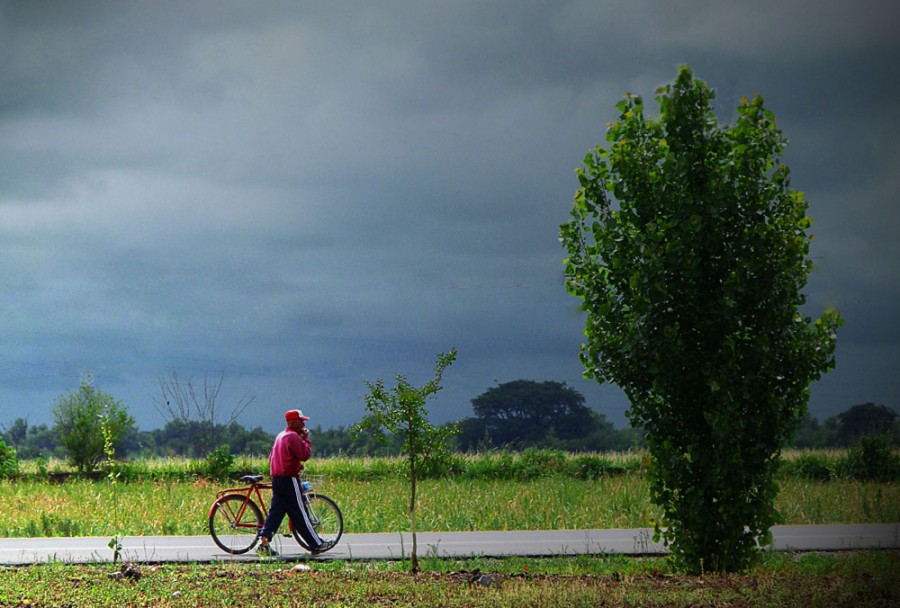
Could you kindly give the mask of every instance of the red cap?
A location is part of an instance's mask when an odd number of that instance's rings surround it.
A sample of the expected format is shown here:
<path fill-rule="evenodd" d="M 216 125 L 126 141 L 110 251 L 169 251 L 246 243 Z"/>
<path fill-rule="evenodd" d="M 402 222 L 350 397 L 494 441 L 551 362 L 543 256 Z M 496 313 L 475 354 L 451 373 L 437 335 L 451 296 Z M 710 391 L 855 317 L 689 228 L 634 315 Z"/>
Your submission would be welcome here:
<path fill-rule="evenodd" d="M 302 410 L 294 409 L 295 410 L 290 410 L 285 413 L 285 420 L 288 421 L 299 419 L 304 421 L 309 420 L 309 417 L 304 416 Z"/>

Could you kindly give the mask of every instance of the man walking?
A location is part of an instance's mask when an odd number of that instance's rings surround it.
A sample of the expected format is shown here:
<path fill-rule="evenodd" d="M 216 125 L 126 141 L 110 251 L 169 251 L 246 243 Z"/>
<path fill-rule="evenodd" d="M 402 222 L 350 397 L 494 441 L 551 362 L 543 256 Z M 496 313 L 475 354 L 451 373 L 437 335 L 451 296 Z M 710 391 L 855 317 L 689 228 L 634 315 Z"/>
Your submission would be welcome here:
<path fill-rule="evenodd" d="M 276 555 L 275 551 L 268 545 L 287 514 L 294 529 L 298 532 L 313 554 L 321 552 L 324 544 L 311 524 L 303 499 L 298 475 L 303 468 L 303 463 L 311 457 L 311 448 L 305 423 L 308 419 L 301 410 L 294 409 L 284 413 L 287 426 L 275 439 L 269 458 L 273 494 L 271 504 L 261 535 L 261 542 L 258 552 L 264 555 Z"/>

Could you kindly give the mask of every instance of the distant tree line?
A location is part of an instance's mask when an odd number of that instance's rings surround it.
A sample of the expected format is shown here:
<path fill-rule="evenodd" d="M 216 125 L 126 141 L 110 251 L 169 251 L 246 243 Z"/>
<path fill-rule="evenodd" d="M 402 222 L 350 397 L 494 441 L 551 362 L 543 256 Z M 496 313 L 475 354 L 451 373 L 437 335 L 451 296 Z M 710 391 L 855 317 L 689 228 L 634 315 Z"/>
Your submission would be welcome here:
<path fill-rule="evenodd" d="M 885 436 L 892 445 L 900 445 L 900 422 L 896 411 L 886 406 L 869 402 L 856 405 L 841 413 L 826 419 L 821 423 L 814 417 L 807 413 L 804 417 L 800 428 L 795 435 L 792 445 L 796 448 L 818 448 L 849 447 L 857 444 L 862 437 L 871 436 Z"/>
<path fill-rule="evenodd" d="M 249 429 L 236 422 L 214 426 L 211 430 L 194 421 L 170 421 L 160 428 L 142 432 L 131 425 L 116 442 L 116 454 L 120 457 L 176 457 L 199 458 L 208 456 L 212 450 L 203 450 L 197 440 L 199 436 L 210 437 L 214 448 L 227 445 L 231 453 L 237 455 L 268 455 L 274 436 L 259 427 Z M 26 419 L 19 417 L 0 434 L 0 438 L 9 446 L 15 448 L 19 459 L 47 458 L 54 457 L 65 459 L 70 455 L 62 441 L 60 430 L 56 424 L 52 426 L 45 424 L 30 425 Z"/>
<path fill-rule="evenodd" d="M 77 391 L 59 399 L 54 410 L 54 425 L 32 424 L 20 416 L 7 426 L 0 424 L 0 452 L 11 447 L 19 460 L 56 457 L 69 460 L 77 470 L 92 470 L 103 458 L 103 424 L 114 433 L 116 454 L 119 458 L 168 457 L 204 458 L 225 445 L 231 455 L 266 456 L 275 436 L 259 427 L 249 429 L 232 419 L 227 424 L 176 416 L 160 428 L 147 431 L 138 430 L 124 405 L 88 383 L 82 383 Z M 642 431 L 631 428 L 616 429 L 605 416 L 588 407 L 583 396 L 564 382 L 517 380 L 490 388 L 472 400 L 473 416 L 449 424 L 458 430 L 450 445 L 458 452 L 474 452 L 498 449 L 519 451 L 529 448 L 545 448 L 576 452 L 618 451 L 644 447 Z M 896 411 L 883 405 L 864 402 L 821 422 L 807 413 L 793 440 L 793 448 L 829 448 L 855 446 L 862 437 L 877 435 L 885 438 L 892 446 L 900 445 L 900 422 Z M 316 456 L 385 456 L 401 454 L 402 446 L 399 438 L 391 437 L 384 443 L 371 433 L 361 432 L 353 435 L 348 427 L 324 428 L 318 426 L 310 428 Z"/>
<path fill-rule="evenodd" d="M 166 405 L 161 411 L 171 413 L 170 419 L 162 428 L 149 431 L 139 431 L 124 405 L 109 394 L 95 387 L 90 378 L 81 381 L 78 391 L 59 397 L 53 410 L 54 422 L 52 427 L 45 424 L 29 425 L 27 418 L 17 418 L 9 427 L 1 428 L 0 442 L 14 449 L 18 459 L 64 457 L 77 471 L 93 471 L 107 455 L 105 442 L 108 438 L 117 458 L 157 456 L 207 457 L 226 446 L 229 454 L 267 454 L 274 437 L 259 427 L 249 430 L 235 421 L 234 413 L 227 423 L 218 422 L 217 397 L 222 380 L 210 382 L 206 377 L 200 389 L 195 388 L 191 378 L 182 383 L 173 373 L 172 380 L 160 381 Z M 241 412 L 250 401 L 245 397 L 237 404 Z"/>

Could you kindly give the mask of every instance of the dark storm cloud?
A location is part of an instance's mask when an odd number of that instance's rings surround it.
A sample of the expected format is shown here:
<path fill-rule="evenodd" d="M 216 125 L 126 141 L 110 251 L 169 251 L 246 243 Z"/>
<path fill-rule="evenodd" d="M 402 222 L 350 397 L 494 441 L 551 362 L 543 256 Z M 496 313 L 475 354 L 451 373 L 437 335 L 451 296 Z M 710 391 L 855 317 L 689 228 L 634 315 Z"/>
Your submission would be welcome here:
<path fill-rule="evenodd" d="M 867 399 L 896 405 L 897 327 L 890 305 L 897 295 L 897 142 L 896 17 L 880 2 L 759 2 L 738 8 L 717 2 L 509 2 L 478 3 L 0 2 L 0 269 L 5 315 L 0 422 L 24 410 L 43 420 L 55 398 L 90 370 L 102 386 L 141 412 L 139 425 L 157 424 L 148 407 L 160 373 L 226 373 L 226 390 L 257 393 L 253 420 L 261 423 L 295 398 L 317 410 L 324 425 L 351 423 L 361 410 L 365 378 L 427 375 L 435 354 L 456 345 L 461 357 L 450 371 L 438 418 L 464 416 L 471 398 L 497 382 L 526 378 L 570 381 L 619 425 L 625 403 L 618 391 L 581 382 L 577 353 L 583 321 L 562 285 L 558 224 L 565 220 L 576 185 L 572 169 L 602 137 L 625 90 L 650 97 L 684 62 L 718 90 L 717 112 L 730 122 L 739 97 L 762 93 L 792 142 L 785 157 L 816 221 L 810 315 L 832 304 L 846 313 L 848 347 L 827 394 L 814 391 L 813 412 L 830 414 Z"/>

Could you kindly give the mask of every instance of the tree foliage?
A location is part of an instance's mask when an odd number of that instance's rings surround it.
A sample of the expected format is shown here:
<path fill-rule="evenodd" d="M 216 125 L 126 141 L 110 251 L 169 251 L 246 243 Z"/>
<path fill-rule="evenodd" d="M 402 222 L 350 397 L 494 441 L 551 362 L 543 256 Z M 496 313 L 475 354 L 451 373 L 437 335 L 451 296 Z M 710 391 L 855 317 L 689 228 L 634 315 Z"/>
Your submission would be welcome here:
<path fill-rule="evenodd" d="M 162 428 L 140 434 L 136 439 L 144 444 L 143 449 L 147 452 L 168 456 L 191 457 L 208 457 L 223 446 L 228 446 L 231 454 L 268 455 L 275 437 L 260 427 L 248 429 L 234 421 L 227 425 L 221 424 L 211 425 L 207 423 L 194 420 L 178 420 L 169 420 Z"/>
<path fill-rule="evenodd" d="M 80 472 L 93 471 L 105 454 L 105 436 L 114 447 L 134 426 L 134 420 L 128 413 L 126 407 L 110 395 L 94 387 L 91 383 L 83 381 L 77 391 L 59 399 L 54 411 L 55 426 L 54 430 L 67 453 L 70 463 Z"/>
<path fill-rule="evenodd" d="M 538 446 L 577 451 L 597 451 L 628 448 L 637 436 L 631 431 L 618 432 L 605 417 L 586 406 L 584 395 L 562 382 L 548 381 L 541 382 L 519 379 L 493 387 L 471 400 L 475 417 L 460 420 L 458 442 L 461 449 L 468 451 L 491 447 L 511 447 L 517 449 Z"/>
<path fill-rule="evenodd" d="M 548 429 L 553 429 L 555 435 L 561 439 L 567 439 L 577 437 L 593 430 L 596 424 L 591 411 L 585 404 L 584 396 L 564 383 L 548 381 L 538 382 L 527 380 L 518 380 L 493 387 L 471 401 L 475 415 L 485 421 L 489 434 L 502 444 L 515 441 L 532 442 L 543 439 Z"/>
<path fill-rule="evenodd" d="M 455 425 L 434 426 L 429 422 L 426 401 L 442 389 L 441 384 L 444 370 L 456 359 L 456 350 L 452 349 L 449 353 L 437 355 L 434 370 L 434 377 L 420 388 L 414 386 L 401 374 L 396 375 L 396 385 L 388 390 L 380 378 L 374 383 L 366 382 L 369 392 L 366 397 L 365 407 L 368 414 L 354 429 L 356 433 L 369 432 L 386 439 L 383 429 L 401 439 L 403 453 L 406 457 L 410 492 L 409 512 L 412 538 L 411 569 L 414 573 L 419 570 L 417 552 L 416 517 L 416 498 L 417 480 L 425 468 L 450 455 L 448 440 L 455 432 Z"/>
<path fill-rule="evenodd" d="M 3 429 L 2 437 L 7 444 L 15 449 L 19 459 L 24 460 L 42 457 L 47 458 L 61 451 L 58 440 L 52 429 L 47 424 L 29 425 L 27 419 L 19 417 L 15 419 L 12 425 Z"/>
<path fill-rule="evenodd" d="M 17 453 L 14 447 L 8 446 L 4 440 L 0 436 L 0 477 L 6 477 L 14 475 L 18 472 L 18 460 Z"/>
<path fill-rule="evenodd" d="M 849 447 L 859 442 L 859 440 L 868 436 L 883 435 L 891 446 L 900 446 L 900 419 L 895 410 L 887 406 L 869 403 L 855 405 L 836 415 L 825 419 L 822 423 L 808 413 L 804 417 L 799 430 L 794 436 L 792 446 L 799 449 Z"/>
<path fill-rule="evenodd" d="M 715 93 L 683 66 L 674 82 L 657 90 L 659 116 L 646 116 L 642 98 L 628 94 L 617 106 L 621 115 L 607 130 L 608 148 L 597 147 L 584 158 L 570 221 L 560 228 L 566 251 L 566 286 L 587 311 L 586 338 L 580 354 L 587 376 L 619 385 L 630 399 L 630 420 L 645 429 L 652 463 L 648 473 L 654 499 L 663 507 L 665 519 L 657 529 L 687 569 L 736 570 L 746 566 L 776 520 L 774 472 L 781 448 L 788 444 L 805 411 L 809 384 L 833 365 L 839 314 L 830 310 L 814 322 L 799 311 L 810 267 L 807 205 L 802 194 L 790 188 L 789 169 L 779 160 L 786 141 L 760 97 L 741 101 L 734 126 L 720 127 L 710 105 Z"/>
<path fill-rule="evenodd" d="M 896 412 L 889 407 L 868 402 L 863 404 L 859 404 L 838 415 L 839 424 L 837 438 L 840 445 L 847 446 L 854 444 L 863 436 L 880 435 L 889 435 L 894 424 L 898 417 Z"/>

